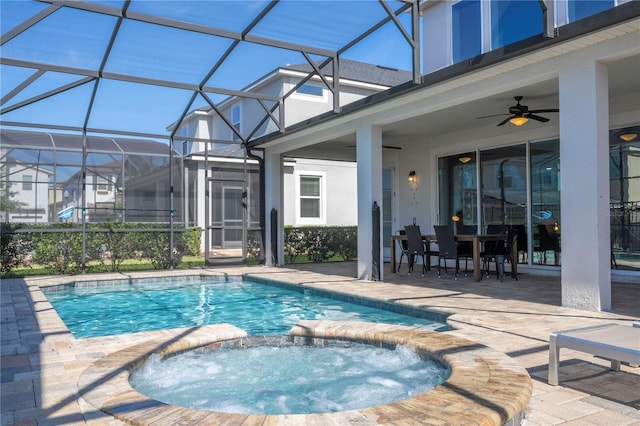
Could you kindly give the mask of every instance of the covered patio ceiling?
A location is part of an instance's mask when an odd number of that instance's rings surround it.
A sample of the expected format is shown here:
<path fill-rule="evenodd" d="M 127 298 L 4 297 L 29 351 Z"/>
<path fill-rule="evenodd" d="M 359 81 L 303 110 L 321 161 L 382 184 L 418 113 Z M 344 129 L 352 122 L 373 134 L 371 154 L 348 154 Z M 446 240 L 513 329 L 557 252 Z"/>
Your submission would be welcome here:
<path fill-rule="evenodd" d="M 240 1 L 146 1 L 142 0 L 42 1 L 3 0 L 0 4 L 2 34 L 0 64 L 1 88 L 0 116 L 3 126 L 160 138 L 172 137 L 187 113 L 199 108 L 213 108 L 228 97 L 240 97 L 258 103 L 265 113 L 265 120 L 280 121 L 278 110 L 286 96 L 257 92 L 252 85 L 279 67 L 290 64 L 309 63 L 315 69 L 308 76 L 318 75 L 323 67 L 343 58 L 414 71 L 414 80 L 419 81 L 418 45 L 413 41 L 418 37 L 418 2 L 391 0 L 313 1 L 244 0 Z M 245 142 L 258 133 L 237 135 Z M 276 122 L 282 130 L 287 123 Z M 330 81 L 324 81 L 334 91 Z"/>
<path fill-rule="evenodd" d="M 389 149 L 400 149 L 408 143 L 454 133 L 476 132 L 484 137 L 502 135 L 520 130 L 529 130 L 533 128 L 558 124 L 558 113 L 541 114 L 551 119 L 548 123 L 529 121 L 524 129 L 516 129 L 510 125 L 498 127 L 497 124 L 506 117 L 479 118 L 488 115 L 507 113 L 509 107 L 515 104 L 514 96 L 518 95 L 523 96 L 522 104 L 528 105 L 530 109 L 549 108 L 559 108 L 559 100 L 557 76 L 536 83 L 523 82 L 521 85 L 510 83 L 508 88 L 495 88 L 487 95 L 449 107 L 382 124 L 383 146 Z M 630 103 L 640 108 L 640 53 L 627 57 L 614 60 L 608 64 L 610 111 L 613 115 L 628 108 Z M 355 153 L 356 135 L 354 131 L 343 135 L 328 138 L 323 142 L 310 146 L 288 151 L 287 155 L 294 157 L 317 158 L 328 158 L 355 161 Z"/>

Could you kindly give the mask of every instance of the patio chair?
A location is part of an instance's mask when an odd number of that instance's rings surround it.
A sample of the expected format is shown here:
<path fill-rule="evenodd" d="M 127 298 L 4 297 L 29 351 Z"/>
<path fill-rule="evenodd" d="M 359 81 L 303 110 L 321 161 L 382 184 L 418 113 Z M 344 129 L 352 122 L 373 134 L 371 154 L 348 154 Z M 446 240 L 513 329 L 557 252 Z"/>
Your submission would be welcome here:
<path fill-rule="evenodd" d="M 559 261 L 560 244 L 559 237 L 550 225 L 538 224 L 538 246 L 534 248 L 534 251 L 542 252 L 542 258 L 541 263 L 546 264 L 547 262 L 547 251 L 553 251 L 554 255 L 554 261 L 555 265 L 558 265 Z"/>
<path fill-rule="evenodd" d="M 400 249 L 400 253 L 401 253 L 399 261 L 397 268 L 395 272 L 399 272 L 402 262 L 403 257 L 407 259 L 407 263 L 409 262 L 409 258 L 408 243 L 406 239 L 402 239 L 404 240 L 396 240 L 397 243 Z M 406 235 L 406 231 L 403 229 L 398 231 L 397 230 L 396 235 L 403 236 L 401 235 Z"/>
<path fill-rule="evenodd" d="M 457 281 L 459 270 L 459 257 L 465 257 L 465 277 L 467 274 L 467 262 L 468 258 L 473 256 L 466 246 L 461 244 L 456 241 L 453 229 L 450 225 L 434 225 L 434 229 L 438 242 L 439 249 L 438 264 L 438 277 L 441 278 L 441 267 L 442 261 L 444 258 L 445 273 L 447 273 L 447 268 L 446 259 L 455 259 L 455 278 Z"/>
<path fill-rule="evenodd" d="M 504 280 L 505 270 L 504 266 L 505 260 L 510 260 L 513 266 L 513 261 L 517 262 L 517 258 L 515 259 L 512 258 L 512 250 L 515 243 L 517 245 L 518 231 L 514 229 L 506 230 L 506 242 L 499 241 L 500 244 L 486 244 L 494 242 L 485 242 L 485 250 L 482 256 L 483 262 L 488 279 L 489 275 L 489 265 L 491 261 L 494 261 L 496 265 L 496 273 L 501 282 Z M 517 280 L 517 274 L 511 274 Z M 500 235 L 504 235 L 505 230 L 504 229 Z"/>
<path fill-rule="evenodd" d="M 405 228 L 407 239 L 409 271 L 409 276 L 412 273 L 416 257 L 422 257 L 422 277 L 427 269 L 427 253 L 419 225 L 407 225 Z"/>
<path fill-rule="evenodd" d="M 515 260 L 520 262 L 520 253 L 522 253 L 522 263 L 526 263 L 527 259 L 528 245 L 528 240 L 526 226 L 524 225 L 512 225 L 511 228 L 517 231 L 518 238 L 517 241 L 517 245 L 518 259 Z"/>

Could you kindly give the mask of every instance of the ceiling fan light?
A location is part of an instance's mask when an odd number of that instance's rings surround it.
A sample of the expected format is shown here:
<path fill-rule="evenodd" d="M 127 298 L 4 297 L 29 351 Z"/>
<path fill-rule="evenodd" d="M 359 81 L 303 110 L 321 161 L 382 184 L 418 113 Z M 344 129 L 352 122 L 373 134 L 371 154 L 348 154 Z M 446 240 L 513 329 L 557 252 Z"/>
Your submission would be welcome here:
<path fill-rule="evenodd" d="M 457 159 L 463 164 L 465 164 L 471 161 L 473 159 L 470 156 L 466 155 L 462 156 L 461 156 Z"/>
<path fill-rule="evenodd" d="M 635 133 L 626 133 L 619 136 L 620 138 L 621 139 L 627 142 L 629 142 L 633 140 L 637 137 L 637 134 Z"/>
<path fill-rule="evenodd" d="M 518 116 L 511 118 L 509 121 L 510 123 L 515 125 L 516 126 L 521 126 L 528 122 L 528 118 L 527 118 L 523 116 Z"/>

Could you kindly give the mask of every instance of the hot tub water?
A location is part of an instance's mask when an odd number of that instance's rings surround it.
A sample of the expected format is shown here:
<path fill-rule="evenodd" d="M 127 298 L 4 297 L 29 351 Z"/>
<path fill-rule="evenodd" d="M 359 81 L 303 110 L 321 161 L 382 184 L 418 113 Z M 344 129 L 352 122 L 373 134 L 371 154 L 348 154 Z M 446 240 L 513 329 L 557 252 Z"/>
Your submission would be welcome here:
<path fill-rule="evenodd" d="M 427 391 L 444 382 L 449 376 L 450 370 L 435 360 L 422 356 L 409 348 L 401 346 L 391 349 L 346 342 L 340 342 L 323 346 L 298 345 L 270 346 L 257 346 L 240 349 L 199 349 L 164 359 L 153 354 L 142 367 L 132 373 L 130 383 L 139 392 L 159 401 L 184 407 L 230 413 L 255 414 L 304 414 L 342 411 L 370 407 L 408 398 Z"/>

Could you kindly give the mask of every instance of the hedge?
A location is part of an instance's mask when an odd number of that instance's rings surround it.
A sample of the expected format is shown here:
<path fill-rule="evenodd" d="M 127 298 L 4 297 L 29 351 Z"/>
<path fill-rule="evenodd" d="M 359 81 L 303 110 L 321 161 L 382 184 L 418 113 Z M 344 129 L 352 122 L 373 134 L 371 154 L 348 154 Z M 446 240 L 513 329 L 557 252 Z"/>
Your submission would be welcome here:
<path fill-rule="evenodd" d="M 111 222 L 87 224 L 85 252 L 86 261 L 98 261 L 105 272 L 117 272 L 123 260 L 147 258 L 155 269 L 167 269 L 178 266 L 184 255 L 199 255 L 201 228 L 193 227 L 185 231 L 174 231 L 173 253 L 169 250 L 170 231 L 167 225 L 158 224 L 116 223 Z M 2 223 L 1 262 L 0 272 L 4 278 L 15 267 L 28 265 L 30 260 L 47 267 L 53 274 L 73 274 L 80 270 L 82 263 L 82 228 L 80 224 L 71 224 L 67 223 L 50 225 L 10 224 Z"/>
<path fill-rule="evenodd" d="M 340 256 L 345 261 L 356 259 L 357 253 L 357 226 L 316 226 L 294 227 L 287 226 L 285 229 L 285 240 L 284 244 L 285 258 L 286 263 L 295 263 L 297 257 L 301 255 L 306 255 L 310 261 L 319 262 L 328 260 L 336 256 Z"/>

